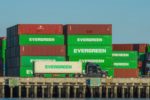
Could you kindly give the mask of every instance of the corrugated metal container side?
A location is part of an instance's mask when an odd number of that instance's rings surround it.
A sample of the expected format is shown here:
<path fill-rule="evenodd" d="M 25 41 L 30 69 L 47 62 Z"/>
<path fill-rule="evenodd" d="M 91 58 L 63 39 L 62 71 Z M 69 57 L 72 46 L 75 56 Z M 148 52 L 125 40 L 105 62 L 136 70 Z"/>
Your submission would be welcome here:
<path fill-rule="evenodd" d="M 68 77 L 74 77 L 74 74 L 43 74 L 44 77 L 47 78 L 66 78 L 67 76 L 68 75 L 70 76 Z"/>
<path fill-rule="evenodd" d="M 29 67 L 21 67 L 20 70 L 20 77 L 33 77 L 33 68 Z"/>
<path fill-rule="evenodd" d="M 144 61 L 146 57 L 145 53 L 139 53 L 139 61 Z"/>
<path fill-rule="evenodd" d="M 88 56 L 77 56 L 79 57 L 75 56 L 70 56 L 69 59 L 69 61 L 77 61 L 82 62 L 82 68 L 84 73 L 85 71 L 87 61 L 88 62 L 93 62 L 99 65 L 101 69 L 102 68 L 111 68 L 112 66 L 112 57 L 100 57 L 90 56 L 92 57 Z"/>
<path fill-rule="evenodd" d="M 109 77 L 114 77 L 114 68 L 108 68 L 106 67 L 101 69 L 104 71 L 106 71 Z"/>
<path fill-rule="evenodd" d="M 112 53 L 112 57 L 115 58 L 128 59 L 138 59 L 138 52 L 136 51 L 113 51 Z"/>
<path fill-rule="evenodd" d="M 0 37 L 0 47 L 4 46 L 3 45 L 3 41 L 6 41 L 6 37 Z"/>
<path fill-rule="evenodd" d="M 68 28 L 66 30 L 67 32 L 65 33 L 70 34 L 106 34 L 111 35 L 112 33 L 112 25 L 110 24 L 69 24 L 64 27 Z"/>
<path fill-rule="evenodd" d="M 0 70 L 0 76 L 3 76 L 3 72 L 4 71 Z"/>
<path fill-rule="evenodd" d="M 150 45 L 148 45 L 147 50 L 147 52 L 150 52 Z"/>
<path fill-rule="evenodd" d="M 139 52 L 140 52 L 143 53 L 141 52 L 145 53 L 147 48 L 147 44 L 139 44 Z"/>
<path fill-rule="evenodd" d="M 117 78 L 138 78 L 139 76 L 139 69 L 116 69 L 115 67 L 114 72 L 114 77 Z"/>
<path fill-rule="evenodd" d="M 7 76 L 14 77 L 18 77 L 19 75 L 19 71 L 20 73 L 19 68 L 20 67 L 13 68 L 11 65 L 7 70 Z"/>
<path fill-rule="evenodd" d="M 113 50 L 116 51 L 133 51 L 134 49 L 134 48 L 133 44 L 113 44 Z"/>
<path fill-rule="evenodd" d="M 143 63 L 144 62 L 140 61 L 138 63 L 138 68 L 142 68 Z"/>
<path fill-rule="evenodd" d="M 68 35 L 68 37 L 67 44 L 70 45 L 98 45 L 96 46 L 101 45 L 112 45 L 112 36 L 110 35 Z"/>
<path fill-rule="evenodd" d="M 19 44 L 17 45 L 64 45 L 64 36 L 62 35 L 19 35 Z M 18 43 L 18 41 L 15 42 Z"/>
<path fill-rule="evenodd" d="M 141 53 L 145 53 L 147 48 L 147 44 L 134 44 L 134 50 L 135 50 Z"/>
<path fill-rule="evenodd" d="M 21 56 L 20 59 L 20 66 L 23 67 L 33 67 L 33 62 L 36 61 L 44 61 L 42 60 L 46 61 L 44 60 L 49 61 L 65 61 L 65 57 L 61 56 Z"/>
<path fill-rule="evenodd" d="M 52 78 L 53 77 L 52 74 L 44 74 L 44 77 L 47 78 Z"/>
<path fill-rule="evenodd" d="M 138 61 L 136 60 L 127 60 L 121 59 L 117 58 L 119 59 L 113 59 L 113 64 L 114 68 L 138 68 Z"/>
<path fill-rule="evenodd" d="M 6 39 L 5 37 L 2 41 L 2 50 L 1 48 L 2 52 L 1 50 L 2 56 L 2 57 L 5 61 L 6 57 Z"/>
<path fill-rule="evenodd" d="M 2 71 L 2 76 L 3 74 L 3 62 L 1 58 L 0 61 L 0 71 Z M 0 72 L 0 74 L 1 74 L 1 73 Z"/>
<path fill-rule="evenodd" d="M 9 32 L 7 33 L 11 35 L 9 36 L 13 36 L 19 34 L 63 34 L 63 25 L 61 24 L 17 24 L 17 25 L 10 27 L 7 32 Z"/>
<path fill-rule="evenodd" d="M 112 57 L 112 47 L 110 46 L 89 46 L 83 45 L 85 46 L 68 46 L 68 47 L 67 51 L 68 49 L 67 54 L 69 56 L 99 56 Z"/>
<path fill-rule="evenodd" d="M 66 50 L 64 45 L 59 45 L 61 46 L 20 46 L 20 56 L 66 56 Z"/>

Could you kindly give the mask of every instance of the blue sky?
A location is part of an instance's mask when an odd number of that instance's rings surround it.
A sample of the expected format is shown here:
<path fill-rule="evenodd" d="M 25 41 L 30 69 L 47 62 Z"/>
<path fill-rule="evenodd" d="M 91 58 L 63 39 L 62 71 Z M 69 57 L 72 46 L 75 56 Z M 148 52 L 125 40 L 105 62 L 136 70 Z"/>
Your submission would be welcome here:
<path fill-rule="evenodd" d="M 14 25 L 20 23 L 45 23 L 52 24 L 50 23 L 71 24 L 78 23 L 78 24 L 82 23 L 89 24 L 87 23 L 98 24 L 112 24 L 113 26 L 113 43 L 150 43 L 150 0 L 0 0 L 0 36 L 5 36 L 6 34 L 6 28 Z"/>

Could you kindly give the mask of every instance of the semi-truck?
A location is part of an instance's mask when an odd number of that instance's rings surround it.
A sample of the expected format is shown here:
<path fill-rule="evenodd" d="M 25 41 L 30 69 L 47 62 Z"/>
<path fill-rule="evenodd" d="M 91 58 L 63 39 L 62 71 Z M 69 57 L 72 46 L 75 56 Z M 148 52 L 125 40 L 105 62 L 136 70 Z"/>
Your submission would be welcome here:
<path fill-rule="evenodd" d="M 44 74 L 54 74 L 52 75 L 61 74 L 66 74 L 66 77 L 70 77 L 70 73 L 71 75 L 73 74 L 72 78 L 73 77 L 105 77 L 107 76 L 107 72 L 106 72 L 102 70 L 101 69 L 99 65 L 91 62 L 87 62 L 86 64 L 85 71 L 85 73 L 82 68 L 82 64 L 81 62 L 77 62 L 63 61 L 59 62 L 55 61 L 35 61 L 34 64 L 34 70 L 33 72 L 35 77 L 43 77 Z"/>

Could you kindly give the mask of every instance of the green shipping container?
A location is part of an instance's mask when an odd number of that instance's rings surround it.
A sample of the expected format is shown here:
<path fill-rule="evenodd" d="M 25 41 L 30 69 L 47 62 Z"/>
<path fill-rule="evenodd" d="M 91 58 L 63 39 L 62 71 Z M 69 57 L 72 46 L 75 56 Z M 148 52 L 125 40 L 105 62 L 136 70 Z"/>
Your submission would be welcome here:
<path fill-rule="evenodd" d="M 145 53 L 139 53 L 139 61 L 144 61 L 146 56 L 145 57 Z"/>
<path fill-rule="evenodd" d="M 64 35 L 19 35 L 19 45 L 63 45 L 64 43 Z"/>
<path fill-rule="evenodd" d="M 112 45 L 112 36 L 110 35 L 68 35 L 68 37 L 67 41 L 68 45 Z"/>
<path fill-rule="evenodd" d="M 66 74 L 54 74 L 56 75 L 52 74 L 44 74 L 44 77 L 47 78 L 65 78 L 66 76 Z M 73 75 L 75 74 L 69 74 L 70 77 L 75 77 Z"/>
<path fill-rule="evenodd" d="M 33 61 L 43 60 L 56 61 L 65 61 L 65 57 L 59 56 L 21 56 L 20 60 L 21 64 L 20 62 L 21 65 L 19 66 L 24 67 L 33 67 Z"/>
<path fill-rule="evenodd" d="M 113 64 L 114 68 L 138 68 L 138 61 L 136 60 L 127 60 L 117 59 L 113 59 Z"/>
<path fill-rule="evenodd" d="M 147 52 L 150 52 L 150 44 L 147 48 Z"/>
<path fill-rule="evenodd" d="M 0 58 L 5 59 L 6 59 L 5 55 L 6 49 L 6 39 L 3 39 L 2 41 L 2 45 L 0 49 Z"/>
<path fill-rule="evenodd" d="M 88 62 L 92 62 L 97 64 L 101 67 L 99 68 L 111 68 L 112 66 L 112 57 L 93 57 L 95 56 L 91 57 L 93 56 L 89 57 L 85 56 L 80 57 L 78 56 L 79 57 L 74 56 L 70 56 L 69 59 L 69 61 L 78 61 L 82 62 L 82 64 L 83 74 L 85 71 L 87 61 Z"/>
<path fill-rule="evenodd" d="M 106 71 L 109 77 L 114 77 L 114 68 L 102 68 L 103 71 Z"/>
<path fill-rule="evenodd" d="M 2 58 L 2 50 L 0 50 L 0 58 Z"/>
<path fill-rule="evenodd" d="M 112 51 L 112 56 L 113 58 L 126 59 L 138 59 L 138 52 L 136 51 Z"/>
<path fill-rule="evenodd" d="M 33 68 L 31 67 L 21 67 L 20 70 L 20 77 L 33 77 Z"/>
<path fill-rule="evenodd" d="M 52 74 L 44 74 L 44 77 L 47 78 L 51 78 L 52 76 Z"/>
<path fill-rule="evenodd" d="M 112 46 L 88 46 L 84 45 L 86 46 L 68 46 L 68 50 L 67 48 L 68 52 L 67 53 L 68 55 L 69 56 L 99 56 L 112 57 Z"/>

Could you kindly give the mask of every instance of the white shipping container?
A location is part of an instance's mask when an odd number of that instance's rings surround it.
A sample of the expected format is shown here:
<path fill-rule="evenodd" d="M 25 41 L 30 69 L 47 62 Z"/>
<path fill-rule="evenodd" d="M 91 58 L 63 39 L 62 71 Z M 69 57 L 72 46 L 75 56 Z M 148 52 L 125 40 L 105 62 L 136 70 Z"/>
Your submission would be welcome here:
<path fill-rule="evenodd" d="M 59 62 L 45 61 L 35 61 L 34 64 L 34 73 L 82 73 L 82 63 L 80 62 L 71 62 L 67 61 L 69 62 L 65 61 L 63 62 Z"/>

